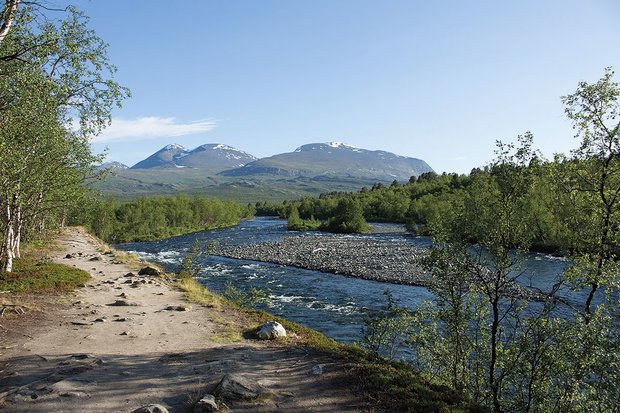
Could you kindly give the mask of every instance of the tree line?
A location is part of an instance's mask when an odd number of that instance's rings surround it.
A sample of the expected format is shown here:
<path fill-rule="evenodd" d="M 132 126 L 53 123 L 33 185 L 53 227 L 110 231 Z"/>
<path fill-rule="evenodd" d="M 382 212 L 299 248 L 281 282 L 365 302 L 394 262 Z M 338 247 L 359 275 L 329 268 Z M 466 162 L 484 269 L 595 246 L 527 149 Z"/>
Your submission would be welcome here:
<path fill-rule="evenodd" d="M 241 219 L 252 217 L 254 212 L 252 206 L 243 206 L 235 201 L 229 200 L 221 200 L 197 195 L 191 196 L 180 194 L 175 196 L 145 197 L 138 198 L 134 201 L 121 203 L 110 199 L 92 199 L 86 204 L 82 205 L 71 214 L 69 223 L 86 226 L 91 233 L 108 242 L 116 243 L 157 240 L 188 233 L 236 225 Z"/>
<path fill-rule="evenodd" d="M 580 82 L 575 92 L 562 97 L 566 116 L 572 124 L 579 145 L 567 155 L 559 154 L 549 161 L 533 148 L 533 135 L 527 131 L 512 143 L 497 141 L 494 161 L 482 168 L 476 168 L 468 175 L 426 173 L 405 183 L 378 184 L 355 193 L 335 193 L 278 204 L 256 204 L 257 214 L 278 214 L 304 230 L 304 222 L 330 222 L 345 203 L 355 206 L 365 220 L 402 223 L 411 231 L 432 236 L 434 247 L 420 263 L 430 274 L 432 299 L 417 309 L 402 308 L 388 295 L 386 309 L 367 323 L 365 346 L 376 353 L 390 357 L 398 345 L 408 348 L 412 362 L 426 379 L 455 388 L 471 400 L 472 411 L 513 412 L 617 412 L 620 408 L 620 260 L 620 88 L 610 67 L 595 83 Z M 523 252 L 533 249 L 561 253 L 568 258 L 566 271 L 545 291 L 540 291 L 538 302 L 516 295 L 514 287 L 523 272 Z M 568 292 L 574 295 L 568 303 L 560 298 Z"/>
<path fill-rule="evenodd" d="M 419 235 L 434 235 L 448 219 L 459 223 L 462 234 L 472 243 L 478 242 L 484 229 L 478 216 L 482 213 L 484 202 L 499 202 L 491 198 L 493 191 L 499 191 L 497 182 L 504 179 L 504 166 L 492 164 L 473 169 L 470 174 L 440 173 L 429 172 L 412 178 L 406 183 L 392 182 L 390 186 L 378 183 L 370 188 L 365 187 L 355 193 L 330 193 L 279 203 L 255 203 L 256 215 L 278 216 L 289 220 L 289 230 L 321 230 L 341 232 L 329 222 L 343 222 L 343 215 L 359 224 L 347 226 L 351 232 L 365 232 L 368 227 L 367 222 L 382 222 L 404 224 L 409 231 Z M 533 153 L 528 164 L 523 166 L 522 172 L 528 176 L 528 183 L 521 188 L 523 198 L 519 209 L 512 218 L 521 221 L 528 229 L 529 249 L 543 252 L 566 253 L 580 248 L 581 238 L 579 232 L 573 230 L 577 219 L 570 205 L 574 203 L 574 193 L 566 187 L 569 174 L 594 169 L 598 161 L 585 158 L 576 158 L 559 155 L 552 160 L 546 160 L 536 151 L 532 149 L 533 135 L 528 131 L 517 139 Z M 515 145 L 498 142 L 498 153 L 513 150 Z M 483 204 L 474 206 L 474 200 Z"/>
<path fill-rule="evenodd" d="M 420 262 L 432 276 L 430 288 L 435 298 L 415 310 L 399 307 L 390 296 L 384 313 L 369 322 L 366 328 L 366 346 L 377 353 L 390 354 L 396 344 L 405 345 L 413 355 L 412 361 L 424 377 L 459 390 L 486 412 L 617 412 L 620 407 L 620 301 L 620 261 L 620 125 L 619 84 L 613 81 L 613 72 L 609 68 L 596 83 L 581 82 L 575 92 L 562 98 L 566 115 L 573 125 L 579 146 L 568 155 L 557 155 L 553 161 L 544 161 L 533 148 L 531 133 L 519 136 L 516 143 L 498 143 L 495 158 L 488 167 L 471 174 L 463 187 L 448 185 L 448 189 L 412 199 L 409 210 L 417 211 L 418 225 L 423 225 L 432 235 L 435 244 L 429 255 Z M 564 273 L 542 295 L 540 302 L 533 302 L 514 294 L 513 286 L 522 274 L 523 253 L 536 242 L 562 246 L 570 259 Z M 574 294 L 568 304 L 558 298 L 570 292 Z M 416 204 L 427 205 L 418 210 Z"/>
<path fill-rule="evenodd" d="M 88 26 L 88 17 L 73 7 L 56 10 L 45 6 L 41 3 L 16 0 L 6 0 L 0 14 L 0 271 L 11 272 L 14 258 L 19 258 L 21 241 L 31 235 L 63 221 L 70 206 L 81 203 L 86 196 L 83 182 L 96 173 L 92 165 L 101 159 L 90 152 L 88 137 L 98 134 L 110 121 L 110 111 L 129 95 L 129 91 L 114 81 L 115 67 L 110 63 L 106 52 L 107 46 Z"/>

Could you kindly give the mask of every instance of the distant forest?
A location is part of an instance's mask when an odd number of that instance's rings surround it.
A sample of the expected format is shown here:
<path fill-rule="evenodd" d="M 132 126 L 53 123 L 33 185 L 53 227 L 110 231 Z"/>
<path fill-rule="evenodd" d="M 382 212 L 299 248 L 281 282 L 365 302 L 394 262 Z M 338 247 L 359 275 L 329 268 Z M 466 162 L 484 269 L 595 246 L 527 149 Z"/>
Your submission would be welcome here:
<path fill-rule="evenodd" d="M 94 234 L 108 242 L 116 243 L 157 240 L 188 233 L 236 225 L 241 219 L 253 216 L 253 208 L 230 200 L 222 200 L 195 195 L 191 196 L 181 194 L 174 196 L 161 196 L 143 197 L 131 202 L 120 202 L 103 199 L 93 199 L 78 208 L 71 215 L 70 224 L 84 225 Z"/>
<path fill-rule="evenodd" d="M 523 198 L 517 214 L 512 218 L 527 226 L 531 249 L 547 252 L 569 251 L 578 247 L 579 237 L 570 224 L 577 225 L 571 209 L 567 207 L 572 201 L 572 193 L 566 190 L 564 177 L 576 169 L 590 169 L 594 160 L 570 160 L 560 156 L 551 161 L 545 160 L 538 154 L 534 152 L 527 165 L 520 166 L 495 163 L 472 170 L 469 175 L 450 173 L 437 174 L 430 172 L 412 178 L 406 183 L 393 182 L 388 186 L 378 183 L 370 188 L 365 187 L 354 193 L 328 193 L 313 197 L 279 203 L 259 203 L 255 205 L 257 215 L 271 215 L 289 219 L 291 229 L 301 230 L 320 229 L 330 230 L 327 223 L 337 215 L 338 205 L 342 208 L 345 199 L 350 212 L 358 208 L 367 222 L 383 222 L 404 224 L 410 232 L 422 235 L 432 235 L 439 228 L 445 227 L 450 220 L 452 226 L 457 224 L 462 237 L 474 243 L 480 238 L 480 218 L 484 215 L 487 202 L 494 202 L 493 197 L 503 190 L 501 179 L 512 179 L 505 176 L 507 171 L 528 177 L 519 190 Z M 522 143 L 531 148 L 533 137 L 529 132 L 519 138 Z M 498 151 L 508 150 L 513 146 L 499 143 Z"/>

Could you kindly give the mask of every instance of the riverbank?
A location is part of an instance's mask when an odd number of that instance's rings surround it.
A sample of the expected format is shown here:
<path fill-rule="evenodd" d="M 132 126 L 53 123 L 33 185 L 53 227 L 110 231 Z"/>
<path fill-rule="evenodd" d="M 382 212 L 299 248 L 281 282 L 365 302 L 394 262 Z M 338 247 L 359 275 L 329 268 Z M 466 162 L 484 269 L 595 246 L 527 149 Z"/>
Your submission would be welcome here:
<path fill-rule="evenodd" d="M 33 300 L 37 305 L 27 305 L 24 313 L 3 315 L 1 319 L 2 333 L 0 340 L 0 410 L 15 412 L 88 412 L 130 411 L 153 403 L 162 405 L 172 412 L 187 412 L 189 403 L 212 391 L 225 375 L 234 375 L 260 385 L 269 396 L 257 401 L 236 400 L 226 402 L 236 412 L 309 411 L 334 412 L 374 412 L 378 410 L 362 394 L 357 377 L 348 362 L 299 344 L 294 334 L 285 342 L 262 342 L 245 336 L 256 324 L 256 319 L 224 303 L 199 304 L 187 302 L 184 292 L 177 288 L 175 282 L 164 274 L 138 276 L 136 265 L 122 263 L 120 254 L 101 245 L 82 231 L 70 229 L 59 237 L 59 244 L 65 249 L 50 252 L 47 259 L 87 271 L 91 277 L 84 287 L 69 295 L 37 297 L 7 296 L 2 299 L 22 303 Z"/>

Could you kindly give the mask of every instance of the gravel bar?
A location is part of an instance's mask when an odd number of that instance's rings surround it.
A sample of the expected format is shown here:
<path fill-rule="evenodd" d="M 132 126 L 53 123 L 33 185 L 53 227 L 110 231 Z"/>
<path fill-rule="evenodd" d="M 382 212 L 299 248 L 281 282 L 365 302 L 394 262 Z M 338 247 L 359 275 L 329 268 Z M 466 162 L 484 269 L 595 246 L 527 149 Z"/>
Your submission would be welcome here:
<path fill-rule="evenodd" d="M 269 242 L 257 244 L 235 245 L 219 245 L 215 253 L 220 256 L 237 259 L 267 262 L 376 281 L 398 284 L 421 286 L 429 286 L 432 277 L 415 262 L 428 253 L 427 249 L 412 245 L 404 240 L 382 240 L 353 236 L 319 233 L 311 235 L 286 235 L 278 242 Z M 546 298 L 540 291 L 527 288 L 514 283 L 507 286 L 509 296 L 539 301 Z"/>
<path fill-rule="evenodd" d="M 414 262 L 426 253 L 424 249 L 410 244 L 405 241 L 366 239 L 362 237 L 330 234 L 308 235 L 285 235 L 280 242 L 230 246 L 220 245 L 215 254 L 230 258 L 267 262 L 313 270 L 390 283 L 424 286 L 430 277 Z"/>

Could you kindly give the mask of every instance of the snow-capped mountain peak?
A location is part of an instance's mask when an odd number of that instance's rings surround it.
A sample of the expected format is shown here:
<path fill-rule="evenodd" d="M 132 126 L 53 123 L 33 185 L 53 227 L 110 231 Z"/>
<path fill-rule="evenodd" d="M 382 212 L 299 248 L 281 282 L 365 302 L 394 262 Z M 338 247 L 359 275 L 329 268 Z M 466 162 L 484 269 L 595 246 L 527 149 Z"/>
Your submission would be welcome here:
<path fill-rule="evenodd" d="M 332 142 L 328 142 L 325 144 L 333 148 L 339 148 L 354 149 L 358 149 L 358 148 L 354 146 L 343 142 L 333 141 Z"/>
<path fill-rule="evenodd" d="M 170 144 L 165 146 L 162 150 L 170 151 L 171 150 L 178 150 L 185 151 L 186 149 L 181 145 L 174 143 L 176 144 Z"/>

